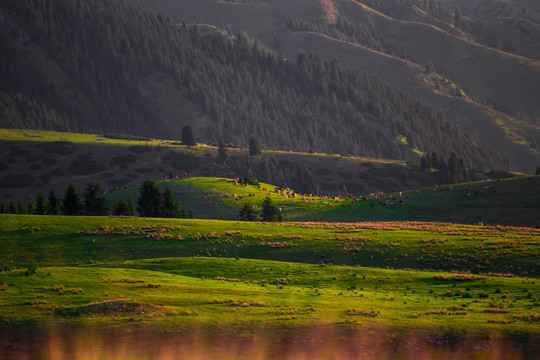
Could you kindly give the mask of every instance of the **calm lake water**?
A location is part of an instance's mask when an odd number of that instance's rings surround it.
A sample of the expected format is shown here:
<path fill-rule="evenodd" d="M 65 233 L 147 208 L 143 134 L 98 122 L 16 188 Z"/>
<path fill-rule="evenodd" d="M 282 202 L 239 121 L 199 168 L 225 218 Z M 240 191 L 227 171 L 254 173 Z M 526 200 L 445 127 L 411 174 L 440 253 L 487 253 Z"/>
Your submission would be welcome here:
<path fill-rule="evenodd" d="M 540 359 L 539 341 L 525 336 L 515 336 L 511 339 L 475 338 L 463 338 L 451 333 L 443 335 L 400 333 L 377 329 L 350 329 L 326 327 L 306 327 L 299 329 L 264 330 L 240 329 L 192 328 L 173 333 L 165 333 L 137 328 L 129 330 L 63 329 L 0 331 L 0 359 L 15 359 L 19 360 L 36 359 L 72 360 L 83 359 L 115 360 L 130 359 L 136 360 L 203 359 L 340 359 L 392 360 L 409 359 L 419 360 L 428 359 L 483 359 L 496 360 L 519 359 Z"/>

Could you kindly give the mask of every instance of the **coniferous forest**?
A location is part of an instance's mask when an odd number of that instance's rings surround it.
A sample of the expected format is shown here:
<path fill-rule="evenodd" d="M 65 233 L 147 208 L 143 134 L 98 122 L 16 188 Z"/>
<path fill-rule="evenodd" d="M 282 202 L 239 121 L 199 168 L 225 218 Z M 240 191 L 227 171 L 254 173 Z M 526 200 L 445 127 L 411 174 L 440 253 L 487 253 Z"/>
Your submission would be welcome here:
<path fill-rule="evenodd" d="M 156 16 L 139 8 L 110 0 L 85 1 L 81 0 L 5 0 L 0 6 L 3 17 L 0 46 L 0 126 L 10 128 L 30 128 L 99 133 L 109 132 L 172 137 L 157 108 L 138 85 L 140 80 L 156 72 L 168 74 L 210 120 L 202 133 L 197 133 L 197 141 L 230 143 L 247 145 L 254 134 L 264 146 L 288 150 L 325 152 L 411 160 L 419 160 L 418 151 L 436 151 L 445 156 L 455 153 L 464 160 L 466 167 L 506 168 L 510 165 L 501 156 L 474 142 L 463 132 L 417 100 L 362 72 L 341 67 L 337 61 L 326 61 L 314 53 L 301 54 L 295 59 L 288 59 L 269 51 L 242 35 L 206 34 L 196 27 L 178 26 L 163 16 Z M 187 119 L 177 119 L 182 125 Z"/>

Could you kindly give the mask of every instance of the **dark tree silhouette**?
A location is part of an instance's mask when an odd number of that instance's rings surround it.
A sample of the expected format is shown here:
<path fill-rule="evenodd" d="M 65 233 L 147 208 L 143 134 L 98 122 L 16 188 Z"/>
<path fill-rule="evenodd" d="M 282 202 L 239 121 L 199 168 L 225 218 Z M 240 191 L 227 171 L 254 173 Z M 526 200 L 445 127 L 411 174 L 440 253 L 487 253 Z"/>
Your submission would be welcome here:
<path fill-rule="evenodd" d="M 228 155 L 227 153 L 227 149 L 224 142 L 221 140 L 218 145 L 218 149 L 217 162 L 220 164 L 224 164 L 227 159 Z"/>
<path fill-rule="evenodd" d="M 34 214 L 35 214 L 36 208 L 36 207 L 32 199 L 30 199 L 28 204 L 27 207 L 27 213 L 31 215 Z"/>
<path fill-rule="evenodd" d="M 76 189 L 73 184 L 69 184 L 64 197 L 63 202 L 63 215 L 81 215 L 82 213 L 83 207 L 81 203 L 80 197 Z"/>
<path fill-rule="evenodd" d="M 183 145 L 186 145 L 190 147 L 196 145 L 195 136 L 195 135 L 194 131 L 192 127 L 188 125 L 184 125 L 182 129 L 181 134 L 181 141 Z"/>
<path fill-rule="evenodd" d="M 257 215 L 252 206 L 248 204 L 244 203 L 238 214 L 237 218 L 242 221 L 254 221 L 257 219 Z"/>
<path fill-rule="evenodd" d="M 270 197 L 266 197 L 266 198 L 263 203 L 262 207 L 261 214 L 262 221 L 268 222 L 272 222 L 281 221 L 282 219 L 281 211 L 277 206 L 273 204 L 272 200 Z"/>
<path fill-rule="evenodd" d="M 95 216 L 101 216 L 107 214 L 107 209 L 106 198 L 98 196 L 101 189 L 101 185 L 96 182 L 92 182 L 88 184 L 84 194 L 85 211 L 86 215 Z"/>
<path fill-rule="evenodd" d="M 60 212 L 60 205 L 59 201 L 56 196 L 54 190 L 50 190 L 48 197 L 47 214 L 52 215 L 58 215 Z"/>
<path fill-rule="evenodd" d="M 258 138 L 254 135 L 252 135 L 249 145 L 249 154 L 252 156 L 260 155 L 262 152 L 262 151 Z"/>
<path fill-rule="evenodd" d="M 160 217 L 162 213 L 162 208 L 163 198 L 155 181 L 151 180 L 147 180 L 140 186 L 139 191 L 140 195 L 137 201 L 137 211 L 141 217 Z"/>
<path fill-rule="evenodd" d="M 43 215 L 45 214 L 47 210 L 47 206 L 45 198 L 43 194 L 41 193 L 39 193 L 36 200 L 36 207 L 35 214 L 39 215 Z"/>
<path fill-rule="evenodd" d="M 130 196 L 128 200 L 129 201 L 124 201 L 124 200 L 120 198 L 116 203 L 113 210 L 113 215 L 122 216 L 137 216 L 137 214 L 135 206 Z"/>
<path fill-rule="evenodd" d="M 162 216 L 166 218 L 175 218 L 179 217 L 181 213 L 179 205 L 174 195 L 170 189 L 166 187 L 163 193 Z"/>

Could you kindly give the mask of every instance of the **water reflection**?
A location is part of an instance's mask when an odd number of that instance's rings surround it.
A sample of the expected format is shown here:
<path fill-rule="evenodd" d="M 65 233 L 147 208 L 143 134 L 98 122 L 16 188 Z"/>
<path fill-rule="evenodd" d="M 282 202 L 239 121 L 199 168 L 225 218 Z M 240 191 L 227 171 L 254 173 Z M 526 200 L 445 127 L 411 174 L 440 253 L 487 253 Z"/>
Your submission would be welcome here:
<path fill-rule="evenodd" d="M 378 329 L 355 329 L 336 327 L 305 327 L 292 329 L 239 329 L 189 328 L 175 333 L 155 331 L 144 329 L 103 330 L 82 328 L 11 331 L 0 331 L 0 359 L 8 359 L 101 360 L 123 359 L 136 360 L 207 359 L 333 359 L 337 360 L 352 359 L 379 360 L 470 359 L 535 359 L 540 357 L 538 341 L 525 336 L 511 339 L 465 338 L 453 334 L 437 335 L 404 333 Z"/>

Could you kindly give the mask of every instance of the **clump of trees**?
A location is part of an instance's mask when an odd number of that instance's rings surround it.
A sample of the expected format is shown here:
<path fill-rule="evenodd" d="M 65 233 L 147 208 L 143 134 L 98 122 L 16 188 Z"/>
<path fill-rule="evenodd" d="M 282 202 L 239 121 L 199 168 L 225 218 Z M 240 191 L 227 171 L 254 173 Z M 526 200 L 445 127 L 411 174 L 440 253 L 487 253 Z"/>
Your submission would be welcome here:
<path fill-rule="evenodd" d="M 257 221 L 260 216 L 261 221 L 266 222 L 282 222 L 282 214 L 280 208 L 275 205 L 270 197 L 266 197 L 263 202 L 262 207 L 260 213 L 255 212 L 255 207 L 246 203 L 243 204 L 237 217 L 240 221 Z"/>
<path fill-rule="evenodd" d="M 75 216 L 79 215 L 98 216 L 105 216 L 109 214 L 109 208 L 106 200 L 101 194 L 101 185 L 96 182 L 91 182 L 86 187 L 82 197 L 73 184 L 69 184 L 62 199 L 58 199 L 53 189 L 49 193 L 47 200 L 43 194 L 38 194 L 35 201 L 31 199 L 26 206 L 20 201 L 12 201 L 6 205 L 0 201 L 0 213 L 43 215 L 66 215 Z M 120 197 L 112 207 L 112 215 L 121 216 L 133 216 L 173 218 L 184 217 L 184 212 L 172 191 L 167 186 L 162 192 L 154 180 L 147 180 L 139 187 L 139 195 L 136 206 L 130 196 L 126 201 Z M 189 216 L 193 218 L 193 213 L 189 210 Z"/>
<path fill-rule="evenodd" d="M 438 155 L 434 150 L 431 154 L 427 153 L 421 158 L 419 166 L 422 170 L 432 169 L 436 170 L 443 179 L 452 183 L 469 181 L 469 177 L 467 169 L 465 166 L 463 158 L 457 156 L 455 153 L 451 153 L 447 160 L 441 155 Z"/>
<path fill-rule="evenodd" d="M 160 191 L 155 181 L 152 180 L 148 180 L 143 183 L 139 189 L 139 197 L 137 201 L 137 210 L 140 216 L 145 217 L 159 217 L 172 218 L 183 217 L 183 211 L 181 210 L 178 202 L 170 189 L 166 186 L 163 192 Z"/>

